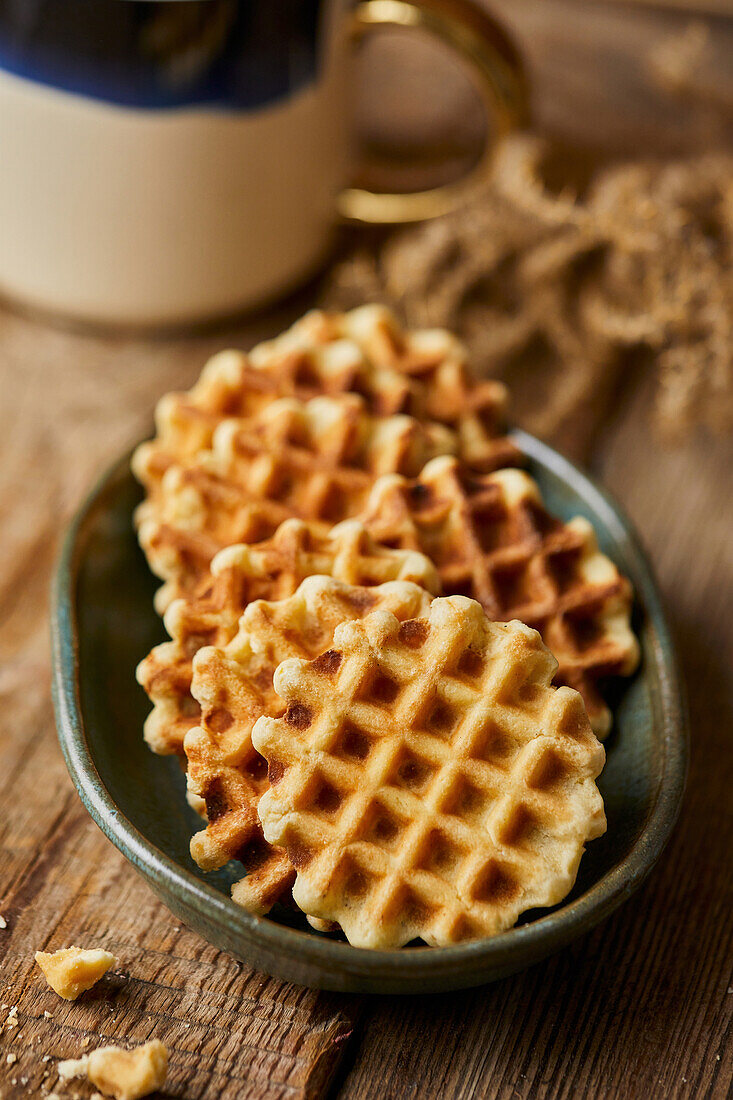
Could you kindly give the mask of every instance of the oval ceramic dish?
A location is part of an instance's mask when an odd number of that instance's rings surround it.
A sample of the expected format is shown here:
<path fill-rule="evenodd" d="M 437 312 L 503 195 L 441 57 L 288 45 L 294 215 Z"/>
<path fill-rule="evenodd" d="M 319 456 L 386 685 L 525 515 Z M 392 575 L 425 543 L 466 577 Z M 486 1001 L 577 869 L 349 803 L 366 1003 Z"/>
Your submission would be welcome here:
<path fill-rule="evenodd" d="M 669 633 L 649 566 L 628 523 L 607 496 L 565 459 L 529 435 L 515 433 L 551 510 L 565 518 L 582 513 L 594 523 L 601 545 L 633 583 L 636 596 L 635 625 L 642 647 L 641 669 L 614 697 L 614 731 L 606 743 L 608 761 L 599 781 L 608 817 L 608 833 L 588 846 L 574 891 L 560 907 L 527 914 L 519 926 L 491 939 L 448 948 L 411 947 L 397 951 L 366 951 L 311 931 L 290 912 L 275 919 L 254 917 L 231 902 L 228 891 L 237 869 L 204 875 L 189 857 L 189 840 L 199 821 L 184 800 L 184 778 L 177 760 L 153 756 L 142 739 L 142 724 L 150 704 L 134 679 L 135 665 L 165 634 L 151 604 L 156 583 L 148 570 L 132 529 L 132 510 L 141 496 L 124 457 L 100 482 L 78 514 L 67 535 L 55 581 L 52 620 L 55 704 L 59 735 L 69 772 L 90 815 L 175 914 L 215 946 L 266 972 L 301 984 L 329 989 L 389 993 L 437 991 L 479 985 L 531 965 L 589 930 L 632 894 L 647 875 L 665 845 L 677 815 L 686 776 L 687 738 L 683 703 Z"/>

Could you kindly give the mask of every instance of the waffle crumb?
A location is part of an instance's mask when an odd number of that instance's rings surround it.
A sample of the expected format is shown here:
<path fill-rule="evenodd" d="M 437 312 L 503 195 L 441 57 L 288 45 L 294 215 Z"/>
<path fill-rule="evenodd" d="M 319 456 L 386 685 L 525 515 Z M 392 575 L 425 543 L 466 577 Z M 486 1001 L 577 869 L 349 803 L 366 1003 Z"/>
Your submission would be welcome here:
<path fill-rule="evenodd" d="M 90 1054 L 87 1075 L 91 1083 L 118 1100 L 135 1100 L 163 1087 L 167 1073 L 168 1053 L 163 1043 L 156 1039 L 130 1051 L 113 1046 L 99 1049 Z"/>
<path fill-rule="evenodd" d="M 88 1060 L 88 1055 L 78 1059 L 69 1059 L 58 1062 L 57 1069 L 60 1082 L 65 1083 L 75 1078 L 84 1076 L 87 1072 Z"/>
<path fill-rule="evenodd" d="M 118 961 L 114 955 L 101 949 L 84 949 L 72 946 L 52 953 L 36 952 L 35 959 L 50 986 L 58 995 L 67 1000 L 74 1000 L 83 992 L 91 988 L 111 967 L 116 966 Z"/>
<path fill-rule="evenodd" d="M 74 1078 L 85 1077 L 106 1095 L 112 1096 L 117 1100 L 137 1100 L 163 1087 L 167 1073 L 168 1057 L 167 1050 L 163 1043 L 156 1039 L 130 1051 L 114 1046 L 102 1047 L 81 1058 L 59 1062 L 57 1068 L 60 1082 L 64 1084 Z M 98 1092 L 93 1094 L 92 1100 L 103 1100 Z"/>

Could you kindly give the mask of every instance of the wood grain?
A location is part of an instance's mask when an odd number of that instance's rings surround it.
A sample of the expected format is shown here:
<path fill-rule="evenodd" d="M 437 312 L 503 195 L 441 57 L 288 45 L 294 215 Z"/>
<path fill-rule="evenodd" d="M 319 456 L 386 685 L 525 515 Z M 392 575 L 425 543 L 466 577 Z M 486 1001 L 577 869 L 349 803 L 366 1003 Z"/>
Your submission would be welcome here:
<path fill-rule="evenodd" d="M 276 312 L 196 338 L 147 340 L 73 333 L 0 309 L 0 562 L 0 906 L 8 927 L 0 932 L 0 1003 L 17 1007 L 18 1026 L 0 1030 L 0 1100 L 40 1096 L 55 1083 L 54 1062 L 111 1040 L 133 1043 L 158 1035 L 172 1050 L 167 1095 L 197 1100 L 221 1098 L 314 1098 L 623 1097 L 726 1097 L 733 1081 L 730 1034 L 733 999 L 730 860 L 733 597 L 731 442 L 700 439 L 665 451 L 648 430 L 649 393 L 631 382 L 595 436 L 594 466 L 631 512 L 655 562 L 672 615 L 689 689 L 694 743 L 689 789 L 679 827 L 658 868 L 642 892 L 590 936 L 522 975 L 470 993 L 424 998 L 357 998 L 305 991 L 244 968 L 179 925 L 91 823 L 71 787 L 55 740 L 49 695 L 46 593 L 60 531 L 92 478 L 147 427 L 156 395 L 192 382 L 207 354 L 229 342 L 245 346 L 277 329 L 312 303 L 312 288 Z M 666 14 L 552 0 L 496 0 L 493 6 L 511 21 L 531 57 L 539 124 L 545 131 L 607 151 L 695 148 L 714 131 L 701 129 L 701 108 L 669 105 L 649 83 L 643 55 L 650 42 L 685 23 Z M 74 1004 L 62 1003 L 46 986 L 32 960 L 34 951 L 75 943 L 109 947 L 122 967 Z M 81 1084 L 70 1091 L 87 1098 L 91 1091 Z"/>

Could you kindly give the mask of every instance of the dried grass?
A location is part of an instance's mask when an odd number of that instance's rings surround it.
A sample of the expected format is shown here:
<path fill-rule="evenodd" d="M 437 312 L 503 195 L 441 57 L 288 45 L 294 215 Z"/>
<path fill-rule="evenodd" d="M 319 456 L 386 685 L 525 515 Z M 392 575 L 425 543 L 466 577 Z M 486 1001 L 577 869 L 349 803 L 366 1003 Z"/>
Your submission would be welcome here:
<path fill-rule="evenodd" d="M 396 307 L 409 324 L 448 326 L 466 338 L 479 369 L 510 382 L 521 420 L 543 436 L 565 439 L 568 450 L 579 449 L 593 417 L 583 414 L 603 407 L 623 371 L 640 358 L 651 360 L 656 376 L 656 420 L 666 433 L 679 433 L 696 423 L 723 430 L 733 423 L 733 156 L 707 155 L 673 162 L 620 164 L 599 170 L 579 195 L 548 184 L 548 146 L 530 135 L 517 135 L 500 148 L 491 185 L 476 203 L 441 219 L 398 231 L 377 243 L 361 244 L 333 271 L 325 292 L 326 303 L 345 308 L 365 300 L 384 300 Z"/>

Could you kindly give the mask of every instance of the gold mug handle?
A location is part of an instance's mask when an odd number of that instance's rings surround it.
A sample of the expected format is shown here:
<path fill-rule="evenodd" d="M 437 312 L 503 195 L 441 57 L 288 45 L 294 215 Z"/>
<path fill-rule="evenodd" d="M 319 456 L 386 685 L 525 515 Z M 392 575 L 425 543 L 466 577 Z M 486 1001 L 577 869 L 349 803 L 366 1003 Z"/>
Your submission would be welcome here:
<path fill-rule="evenodd" d="M 468 64 L 468 72 L 483 101 L 495 141 L 527 121 L 529 99 L 525 73 L 519 53 L 505 31 L 470 0 L 361 0 L 354 12 L 354 36 L 358 41 L 369 31 L 386 27 L 416 28 L 425 30 L 454 48 Z M 340 193 L 337 210 L 343 218 L 353 222 L 373 224 L 393 224 L 426 220 L 446 213 L 465 203 L 487 179 L 493 159 L 493 144 L 488 137 L 477 164 L 460 180 L 428 190 L 409 193 L 377 193 L 357 188 L 348 188 Z"/>

